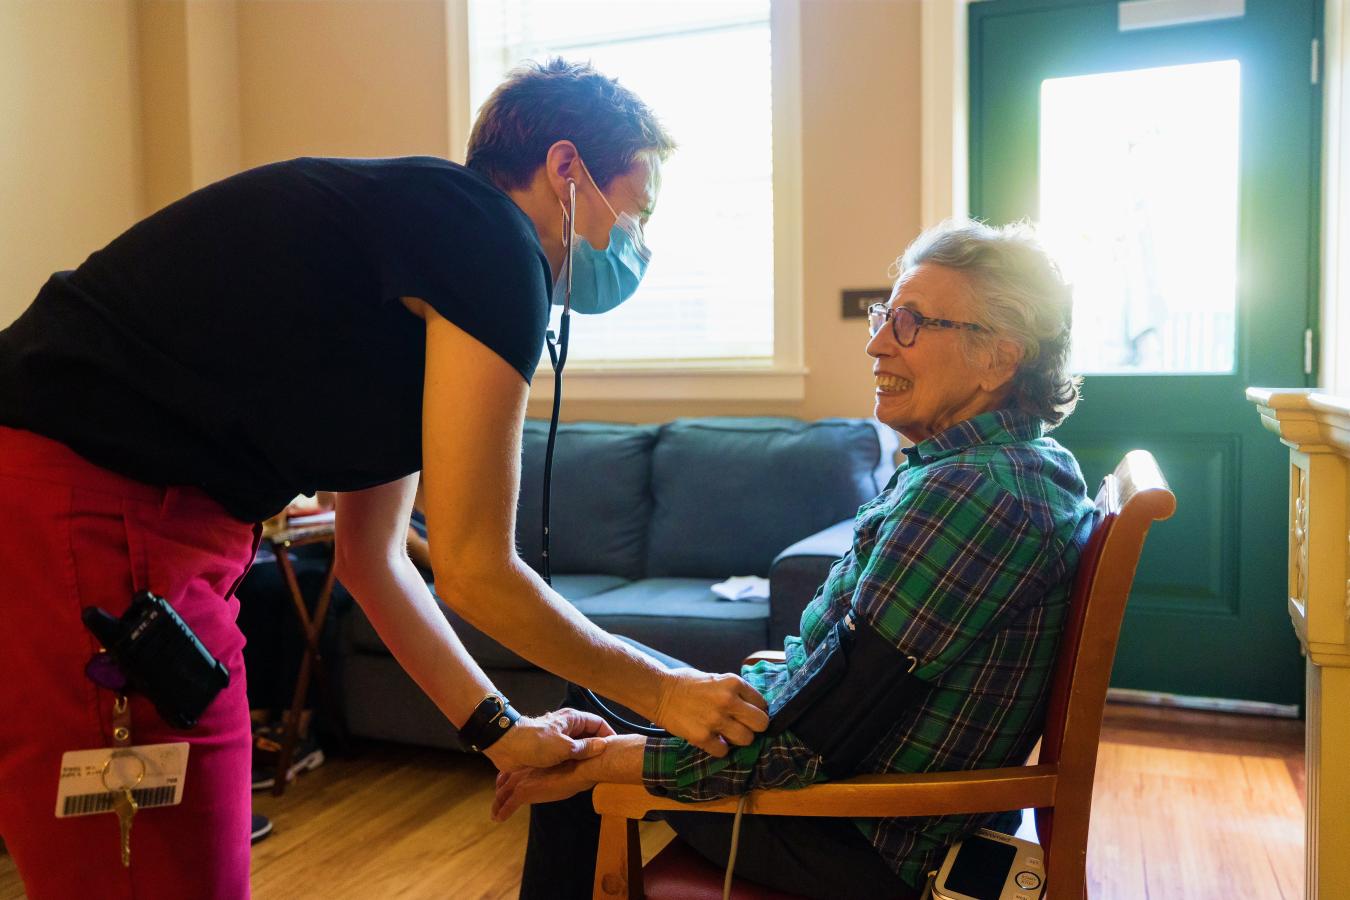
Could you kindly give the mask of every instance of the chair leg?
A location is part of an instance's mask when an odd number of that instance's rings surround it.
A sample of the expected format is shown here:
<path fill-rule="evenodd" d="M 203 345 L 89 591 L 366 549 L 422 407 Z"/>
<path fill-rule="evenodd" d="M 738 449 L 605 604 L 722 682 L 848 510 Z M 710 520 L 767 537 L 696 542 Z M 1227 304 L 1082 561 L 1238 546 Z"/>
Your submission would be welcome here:
<path fill-rule="evenodd" d="M 638 821 L 614 815 L 601 816 L 601 826 L 593 891 L 593 900 L 643 900 L 642 865 Z"/>
<path fill-rule="evenodd" d="M 1051 861 L 1047 859 L 1047 878 L 1044 897 L 1048 900 L 1088 900 L 1088 888 L 1086 876 L 1085 855 L 1066 857 Z"/>

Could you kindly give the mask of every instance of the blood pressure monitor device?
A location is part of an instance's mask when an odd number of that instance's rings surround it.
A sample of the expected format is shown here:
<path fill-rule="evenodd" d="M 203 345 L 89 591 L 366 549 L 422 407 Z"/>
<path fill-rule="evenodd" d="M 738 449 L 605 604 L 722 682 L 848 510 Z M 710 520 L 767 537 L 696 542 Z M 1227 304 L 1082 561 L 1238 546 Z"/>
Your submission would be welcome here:
<path fill-rule="evenodd" d="M 1040 845 L 988 829 L 981 828 L 950 848 L 933 884 L 932 893 L 933 900 L 1038 900 L 1042 896 L 1045 876 L 1043 851 Z"/>

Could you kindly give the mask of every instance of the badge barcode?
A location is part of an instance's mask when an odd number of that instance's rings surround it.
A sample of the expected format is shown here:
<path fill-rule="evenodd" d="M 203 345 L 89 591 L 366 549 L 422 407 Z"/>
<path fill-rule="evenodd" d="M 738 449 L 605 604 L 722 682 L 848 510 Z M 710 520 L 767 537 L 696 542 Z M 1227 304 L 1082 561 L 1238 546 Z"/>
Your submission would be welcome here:
<path fill-rule="evenodd" d="M 111 811 L 113 795 L 110 791 L 95 794 L 73 795 L 65 798 L 62 815 L 69 816 Z M 142 808 L 168 805 L 172 803 L 174 798 L 174 786 L 167 785 L 154 788 L 133 789 L 132 795 L 138 807 Z"/>

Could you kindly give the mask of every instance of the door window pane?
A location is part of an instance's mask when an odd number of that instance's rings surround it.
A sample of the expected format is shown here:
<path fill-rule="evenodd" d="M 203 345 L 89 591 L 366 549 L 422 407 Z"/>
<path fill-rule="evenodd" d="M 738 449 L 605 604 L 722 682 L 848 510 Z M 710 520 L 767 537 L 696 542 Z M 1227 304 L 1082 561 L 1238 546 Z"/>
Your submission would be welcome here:
<path fill-rule="evenodd" d="M 1076 371 L 1094 373 L 1232 372 L 1236 299 L 1240 64 L 1236 59 L 1044 80 L 1041 87 L 1040 160 L 1040 213 L 1043 238 L 1075 289 L 1073 365 Z"/>

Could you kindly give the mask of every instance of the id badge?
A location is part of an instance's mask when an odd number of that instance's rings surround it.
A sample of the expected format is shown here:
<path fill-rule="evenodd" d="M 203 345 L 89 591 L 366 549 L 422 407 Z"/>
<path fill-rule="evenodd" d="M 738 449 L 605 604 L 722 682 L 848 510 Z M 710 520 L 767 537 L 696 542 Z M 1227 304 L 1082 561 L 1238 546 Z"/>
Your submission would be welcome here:
<path fill-rule="evenodd" d="M 114 792 L 129 787 L 138 809 L 177 805 L 182 799 L 189 749 L 188 741 L 126 747 L 109 747 L 63 753 L 55 810 L 56 817 L 61 818 L 108 812 L 113 810 Z"/>

